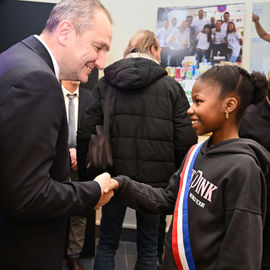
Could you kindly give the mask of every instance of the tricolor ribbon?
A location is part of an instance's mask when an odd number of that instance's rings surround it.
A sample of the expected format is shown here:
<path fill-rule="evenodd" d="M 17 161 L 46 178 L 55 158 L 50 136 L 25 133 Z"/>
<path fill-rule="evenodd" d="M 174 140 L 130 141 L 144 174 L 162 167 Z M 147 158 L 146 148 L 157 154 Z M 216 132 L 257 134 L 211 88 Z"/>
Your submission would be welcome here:
<path fill-rule="evenodd" d="M 179 188 L 178 195 L 175 207 L 173 219 L 172 240 L 172 248 L 175 262 L 178 270 L 196 270 L 195 264 L 193 259 L 191 247 L 190 242 L 188 222 L 188 198 L 189 190 L 191 179 L 193 166 L 198 153 L 202 145 L 202 143 L 192 146 L 187 155 L 187 157 L 182 170 L 180 183 Z"/>

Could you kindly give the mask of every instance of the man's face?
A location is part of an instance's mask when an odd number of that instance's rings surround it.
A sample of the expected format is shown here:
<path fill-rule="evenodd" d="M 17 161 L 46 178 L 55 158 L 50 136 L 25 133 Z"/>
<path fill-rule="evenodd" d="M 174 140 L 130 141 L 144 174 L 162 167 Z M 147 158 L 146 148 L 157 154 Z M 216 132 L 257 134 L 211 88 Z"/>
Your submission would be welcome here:
<path fill-rule="evenodd" d="M 188 26 L 190 26 L 192 24 L 193 18 L 191 17 L 187 17 L 186 21 L 187 21 Z"/>
<path fill-rule="evenodd" d="M 168 20 L 164 20 L 163 22 L 163 26 L 166 30 L 167 29 L 169 25 L 169 21 Z"/>
<path fill-rule="evenodd" d="M 74 81 L 62 80 L 61 83 L 67 90 L 71 90 L 69 89 L 75 88 L 75 89 L 79 87 L 80 83 L 80 81 Z"/>
<path fill-rule="evenodd" d="M 202 19 L 204 15 L 203 12 L 203 10 L 199 10 L 199 11 L 198 15 L 200 19 Z"/>
<path fill-rule="evenodd" d="M 63 59 L 61 69 L 60 67 L 61 73 L 60 75 L 61 79 L 78 80 L 82 82 L 87 82 L 90 74 L 92 70 L 96 67 L 101 70 L 105 69 L 106 55 L 110 48 L 112 36 L 112 25 L 107 17 L 104 12 L 100 11 L 96 11 L 92 20 L 91 27 L 87 30 L 80 34 L 75 33 L 69 42 L 66 48 L 65 54 L 65 59 Z"/>
<path fill-rule="evenodd" d="M 177 20 L 178 19 L 174 18 L 172 20 L 172 26 L 176 26 L 177 22 Z"/>
<path fill-rule="evenodd" d="M 217 21 L 216 24 L 216 29 L 219 30 L 221 29 L 221 21 Z"/>
<path fill-rule="evenodd" d="M 227 13 L 225 14 L 224 15 L 224 21 L 227 22 L 229 21 L 230 16 L 231 15 Z"/>

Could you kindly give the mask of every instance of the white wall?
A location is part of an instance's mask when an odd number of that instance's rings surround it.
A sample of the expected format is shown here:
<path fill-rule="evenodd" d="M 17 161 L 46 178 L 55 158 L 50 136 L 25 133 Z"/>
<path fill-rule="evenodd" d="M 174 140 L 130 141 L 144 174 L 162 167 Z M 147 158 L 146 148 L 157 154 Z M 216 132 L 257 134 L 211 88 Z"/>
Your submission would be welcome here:
<path fill-rule="evenodd" d="M 159 7 L 197 7 L 211 5 L 245 3 L 245 29 L 243 49 L 243 67 L 249 70 L 250 62 L 250 52 L 251 30 L 254 26 L 251 20 L 251 18 L 253 3 L 270 2 L 270 0 L 263 1 L 261 0 L 225 0 L 222 2 L 219 0 L 180 0 L 137 0 L 133 1 L 129 0 L 101 0 L 102 2 L 111 14 L 114 22 L 113 37 L 110 51 L 107 57 L 107 66 L 117 60 L 121 59 L 124 50 L 131 36 L 139 29 L 148 29 L 156 32 L 157 16 L 157 11 Z M 46 2 L 56 3 L 58 0 L 21 0 L 23 1 Z"/>
<path fill-rule="evenodd" d="M 267 42 L 261 39 L 256 32 L 255 27 L 251 27 L 251 38 L 250 43 L 251 41 L 250 50 L 250 71 L 254 70 L 258 71 L 263 72 L 267 75 L 270 70 L 270 44 Z M 260 20 L 261 24 L 265 30 L 269 33 L 270 31 L 270 2 L 266 2 L 268 3 L 262 3 L 264 4 L 258 3 L 254 4 L 254 12 L 260 16 Z"/>

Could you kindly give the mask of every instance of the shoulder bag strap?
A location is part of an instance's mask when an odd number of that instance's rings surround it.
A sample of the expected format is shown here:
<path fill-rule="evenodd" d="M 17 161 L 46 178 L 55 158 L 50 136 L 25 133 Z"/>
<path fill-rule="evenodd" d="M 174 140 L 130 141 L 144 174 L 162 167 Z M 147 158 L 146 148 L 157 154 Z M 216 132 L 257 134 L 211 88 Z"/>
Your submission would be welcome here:
<path fill-rule="evenodd" d="M 104 114 L 103 127 L 104 135 L 110 136 L 110 102 L 111 90 L 111 86 L 108 84 L 106 91 L 104 105 Z"/>

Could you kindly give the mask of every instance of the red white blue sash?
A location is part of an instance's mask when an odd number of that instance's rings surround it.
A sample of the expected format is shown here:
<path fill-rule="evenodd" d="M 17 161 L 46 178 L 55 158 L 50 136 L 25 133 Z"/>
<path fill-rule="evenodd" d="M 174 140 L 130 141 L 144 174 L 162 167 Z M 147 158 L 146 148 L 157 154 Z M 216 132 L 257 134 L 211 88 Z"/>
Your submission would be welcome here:
<path fill-rule="evenodd" d="M 181 177 L 177 199 L 174 212 L 172 234 L 172 248 L 175 262 L 178 270 L 196 270 L 195 264 L 193 259 L 190 242 L 188 222 L 188 196 L 191 179 L 192 171 L 194 162 L 199 151 L 201 147 L 202 143 L 192 146 L 187 155 L 187 157 L 182 170 Z"/>

